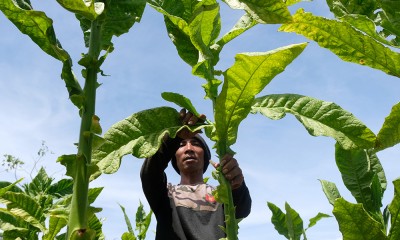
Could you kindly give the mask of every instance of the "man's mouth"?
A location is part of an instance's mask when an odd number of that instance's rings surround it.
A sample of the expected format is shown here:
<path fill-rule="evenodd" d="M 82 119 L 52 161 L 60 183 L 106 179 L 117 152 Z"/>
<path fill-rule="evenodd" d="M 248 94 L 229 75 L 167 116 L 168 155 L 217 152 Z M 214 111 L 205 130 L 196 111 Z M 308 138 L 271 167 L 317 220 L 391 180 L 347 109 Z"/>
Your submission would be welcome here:
<path fill-rule="evenodd" d="M 183 159 L 184 163 L 186 161 L 193 161 L 197 160 L 195 156 L 188 156 Z"/>

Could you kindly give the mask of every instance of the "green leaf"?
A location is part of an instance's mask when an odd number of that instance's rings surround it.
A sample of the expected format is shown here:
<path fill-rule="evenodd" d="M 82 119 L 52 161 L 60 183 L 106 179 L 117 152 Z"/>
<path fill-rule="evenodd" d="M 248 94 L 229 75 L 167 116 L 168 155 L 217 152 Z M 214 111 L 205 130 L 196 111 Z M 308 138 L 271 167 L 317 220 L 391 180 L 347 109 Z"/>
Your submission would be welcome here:
<path fill-rule="evenodd" d="M 252 113 L 259 112 L 268 117 L 274 120 L 280 119 L 284 117 L 286 113 L 291 113 L 304 125 L 309 133 L 314 136 L 325 136 L 334 137 L 344 149 L 361 148 L 372 148 L 375 141 L 375 134 L 350 113 L 344 110 L 339 106 L 333 103 L 315 99 L 314 98 L 293 94 L 274 94 L 258 98 L 253 102 Z"/>
<path fill-rule="evenodd" d="M 278 0 L 239 0 L 241 3 L 241 8 L 245 9 L 247 13 L 250 13 L 253 19 L 260 23 L 275 24 L 283 23 L 291 21 L 292 19 L 291 15 L 284 1 Z M 227 0 L 224 2 L 232 2 Z M 236 2 L 237 0 L 232 1 Z"/>
<path fill-rule="evenodd" d="M 379 43 L 369 36 L 364 34 L 350 26 L 348 23 L 336 21 L 314 16 L 310 13 L 306 13 L 302 10 L 299 10 L 293 17 L 293 21 L 282 25 L 279 30 L 286 32 L 294 32 L 302 35 L 316 42 L 322 47 L 330 50 L 343 60 L 346 61 L 368 66 L 382 71 L 390 75 L 400 77 L 400 54 L 395 52 Z"/>
<path fill-rule="evenodd" d="M 126 232 L 124 233 L 123 234 L 121 238 L 123 240 L 136 240 L 136 238 L 132 233 Z"/>
<path fill-rule="evenodd" d="M 6 230 L 23 229 L 27 230 L 29 228 L 29 224 L 21 218 L 13 214 L 8 210 L 3 208 L 0 208 L 0 229 L 4 231 Z"/>
<path fill-rule="evenodd" d="M 31 9 L 25 9 L 21 8 L 17 5 L 15 1 L 9 0 L 2 0 L 0 3 L 0 9 L 11 22 L 23 33 L 29 36 L 43 51 L 57 59 L 63 62 L 70 58 L 67 52 L 62 48 L 57 39 L 54 32 L 52 19 L 48 18 L 44 12 L 39 11 L 35 11 Z"/>
<path fill-rule="evenodd" d="M 165 18 L 165 24 L 167 29 L 168 35 L 175 46 L 181 59 L 191 66 L 195 66 L 197 64 L 199 57 L 199 52 L 197 48 L 193 44 L 190 38 L 188 31 L 188 24 L 182 19 L 171 16 Z M 172 21 L 171 19 L 176 20 Z"/>
<path fill-rule="evenodd" d="M 3 240 L 17 240 L 22 239 L 37 240 L 38 238 L 35 231 L 29 231 L 29 229 L 24 229 L 16 228 L 10 230 L 4 231 L 3 236 Z"/>
<path fill-rule="evenodd" d="M 105 237 L 102 231 L 102 223 L 94 213 L 90 218 L 88 222 L 89 228 L 95 232 L 95 238 L 92 239 L 101 240 L 105 240 Z"/>
<path fill-rule="evenodd" d="M 324 180 L 320 180 L 320 182 L 322 186 L 323 191 L 325 194 L 328 200 L 331 205 L 335 205 L 334 204 L 336 200 L 336 199 L 341 198 L 339 191 L 336 186 L 335 183 Z"/>
<path fill-rule="evenodd" d="M 216 170 L 212 172 L 212 177 L 220 183 L 212 192 L 212 194 L 216 200 L 217 201 L 224 204 L 229 204 L 229 199 L 228 188 L 226 184 L 222 184 L 224 183 L 223 179 L 224 177 L 222 173 L 218 170 Z"/>
<path fill-rule="evenodd" d="M 189 24 L 190 34 L 190 38 L 194 46 L 202 53 L 202 57 L 206 59 L 212 59 L 213 55 L 210 49 L 210 47 L 214 42 L 219 35 L 221 28 L 221 21 L 219 11 L 219 4 L 214 0 L 205 0 L 198 4 L 194 11 L 194 15 Z"/>
<path fill-rule="evenodd" d="M 59 157 L 58 156 L 57 162 L 58 162 L 64 166 L 66 167 L 66 175 L 71 177 L 75 179 L 76 165 L 77 158 L 76 154 L 71 154 L 69 155 L 63 155 Z"/>
<path fill-rule="evenodd" d="M 2 195 L 9 191 L 16 192 L 22 192 L 22 190 L 17 186 L 15 185 L 17 184 L 23 180 L 22 178 L 17 181 L 13 183 L 5 182 L 0 182 L 0 199 Z"/>
<path fill-rule="evenodd" d="M 400 238 L 400 179 L 397 179 L 393 181 L 394 187 L 394 196 L 392 201 L 389 206 L 389 210 L 391 217 L 391 227 L 389 233 L 389 239 L 391 240 L 395 240 Z"/>
<path fill-rule="evenodd" d="M 336 200 L 334 206 L 333 213 L 338 222 L 340 231 L 341 231 L 344 240 L 384 240 L 388 239 L 385 234 L 382 230 L 383 228 L 382 224 L 373 219 L 365 210 L 361 204 L 352 204 L 341 198 Z"/>
<path fill-rule="evenodd" d="M 132 225 L 130 220 L 127 214 L 126 215 L 126 211 L 125 208 L 121 205 L 119 204 L 120 207 L 123 213 L 126 225 L 127 225 L 128 231 L 128 232 L 134 236 L 134 233 Z"/>
<path fill-rule="evenodd" d="M 289 234 L 288 229 L 286 223 L 286 214 L 281 211 L 283 210 L 280 209 L 275 205 L 273 203 L 267 202 L 267 204 L 272 213 L 271 221 L 278 232 L 280 234 L 284 236 L 288 239 L 289 239 Z"/>
<path fill-rule="evenodd" d="M 73 180 L 71 179 L 61 179 L 61 180 L 51 185 L 47 193 L 58 198 L 60 198 L 66 195 L 71 194 L 72 194 Z"/>
<path fill-rule="evenodd" d="M 264 0 L 259 1 L 251 0 L 222 0 L 226 3 L 233 9 L 243 9 L 253 17 L 257 22 L 262 23 L 274 24 L 277 23 L 283 23 L 291 20 L 291 15 L 287 7 L 288 6 L 293 4 L 298 1 L 284 1 L 284 2 L 277 0 L 270 1 Z"/>
<path fill-rule="evenodd" d="M 146 234 L 148 230 L 149 226 L 151 222 L 152 211 L 150 209 L 150 211 L 146 216 L 146 212 L 144 210 L 143 205 L 140 201 L 139 207 L 137 208 L 136 217 L 136 230 L 138 231 L 138 235 L 137 236 L 139 240 L 143 240 L 146 238 Z"/>
<path fill-rule="evenodd" d="M 236 55 L 234 65 L 227 70 L 224 74 L 224 82 L 221 93 L 216 99 L 215 114 L 215 118 L 217 133 L 217 137 L 219 141 L 226 141 L 225 145 L 230 146 L 236 142 L 238 127 L 240 123 L 249 113 L 254 99 L 257 94 L 265 88 L 274 77 L 280 73 L 304 50 L 306 43 L 300 44 L 292 45 L 277 49 L 273 51 L 262 53 L 245 53 Z"/>
<path fill-rule="evenodd" d="M 296 240 L 300 240 L 300 238 L 303 233 L 303 222 L 299 214 L 292 208 L 290 206 L 288 203 L 285 203 L 286 217 L 285 221 L 288 229 L 288 234 L 290 239 Z"/>
<path fill-rule="evenodd" d="M 43 236 L 43 240 L 54 240 L 59 232 L 60 232 L 62 228 L 63 228 L 67 225 L 68 221 L 66 218 L 62 218 L 58 217 L 50 216 L 49 221 L 49 227 L 47 231 L 46 230 Z"/>
<path fill-rule="evenodd" d="M 332 13 L 333 13 L 338 17 L 342 17 L 343 15 L 352 14 L 358 14 L 362 15 L 371 16 L 373 13 L 378 7 L 378 2 L 373 0 L 365 0 L 361 3 L 357 2 L 358 1 L 344 0 L 327 0 L 327 3 Z"/>
<path fill-rule="evenodd" d="M 164 15 L 165 24 L 167 29 L 168 35 L 173 43 L 177 49 L 179 56 L 187 63 L 192 66 L 196 64 L 199 57 L 199 53 L 195 46 L 191 43 L 188 23 L 192 17 L 196 2 L 192 1 L 172 0 L 148 0 L 149 5 L 153 7 L 156 10 Z"/>
<path fill-rule="evenodd" d="M 163 92 L 162 94 L 162 98 L 167 101 L 174 103 L 183 108 L 184 108 L 195 115 L 195 116 L 200 117 L 200 115 L 195 108 L 190 100 L 184 96 L 176 93 L 170 92 Z"/>
<path fill-rule="evenodd" d="M 333 217 L 329 215 L 324 213 L 318 213 L 315 217 L 311 218 L 308 226 L 305 230 L 306 230 L 316 225 L 316 223 L 320 220 L 324 218 L 328 218 Z"/>
<path fill-rule="evenodd" d="M 61 6 L 70 11 L 76 14 L 79 14 L 92 21 L 96 19 L 104 10 L 104 3 L 102 2 L 96 2 L 89 0 L 57 0 L 57 1 Z"/>
<path fill-rule="evenodd" d="M 355 28 L 360 30 L 368 35 L 377 41 L 382 43 L 383 44 L 389 45 L 393 47 L 398 47 L 390 41 L 389 41 L 380 34 L 378 34 L 376 30 L 377 26 L 376 26 L 374 21 L 366 16 L 362 15 L 354 14 L 350 14 L 352 15 L 346 15 L 340 18 L 341 21 L 344 21 L 350 24 Z"/>
<path fill-rule="evenodd" d="M 393 37 L 392 42 L 393 42 L 398 46 L 400 46 L 400 13 L 399 0 L 384 0 L 380 2 L 382 3 L 381 4 L 383 12 L 379 12 L 380 22 L 380 24 L 383 28 L 382 32 L 385 36 L 389 37 Z"/>
<path fill-rule="evenodd" d="M 173 138 L 174 138 L 176 133 L 182 128 L 182 124 L 179 119 L 179 114 L 175 109 L 167 107 L 161 107 L 143 111 L 136 113 L 125 119 L 113 125 L 104 135 L 105 142 L 99 149 L 95 150 L 93 155 L 92 160 L 97 163 L 101 170 L 106 173 L 112 173 L 118 170 L 122 157 L 128 154 L 132 154 L 138 158 L 145 158 L 154 155 L 159 148 L 163 137 L 167 134 Z M 200 127 L 191 130 L 195 131 L 200 129 L 204 126 L 199 126 Z"/>
<path fill-rule="evenodd" d="M 128 32 L 134 24 L 134 23 L 139 22 L 143 14 L 146 4 L 146 0 L 122 0 L 118 1 L 106 0 L 104 12 L 99 16 L 97 18 L 101 24 L 101 45 L 101 49 L 108 51 L 111 51 L 113 45 L 111 41 L 114 36 L 118 37 Z M 86 46 L 89 47 L 89 39 L 90 33 L 91 21 L 81 16 L 77 15 L 78 20 L 80 21 L 82 30 L 84 34 Z"/>
<path fill-rule="evenodd" d="M 98 188 L 93 188 L 89 189 L 88 196 L 88 203 L 90 204 L 94 202 L 100 194 L 102 191 L 104 187 L 96 187 Z"/>
<path fill-rule="evenodd" d="M 69 96 L 74 104 L 79 108 L 81 105 L 74 101 L 75 97 L 73 96 L 78 96 L 82 94 L 82 89 L 73 74 L 71 60 L 69 55 L 62 47 L 57 39 L 54 31 L 52 19 L 48 18 L 44 12 L 33 10 L 29 4 L 27 3 L 22 6 L 18 6 L 15 1 L 9 0 L 0 1 L 0 9 L 6 16 L 22 33 L 27 35 L 46 53 L 59 60 L 63 63 L 62 79 L 65 81 Z"/>
<path fill-rule="evenodd" d="M 231 30 L 227 33 L 220 39 L 217 42 L 213 48 L 218 48 L 216 49 L 218 53 L 222 50 L 223 46 L 234 39 L 238 36 L 251 28 L 256 25 L 257 25 L 257 22 L 252 18 L 250 14 L 246 13 L 241 17 Z M 215 57 L 219 54 L 214 54 Z"/>
<path fill-rule="evenodd" d="M 378 212 L 380 207 L 383 204 L 379 203 L 379 207 L 376 206 L 377 204 L 373 202 L 374 198 L 371 186 L 373 182 L 374 172 L 371 168 L 371 162 L 369 152 L 361 149 L 357 150 L 345 150 L 336 143 L 336 149 L 335 153 L 336 163 L 340 171 L 342 176 L 343 182 L 347 188 L 355 198 L 358 203 L 362 203 L 367 211 L 374 212 Z M 381 198 L 383 196 L 378 196 Z"/>
<path fill-rule="evenodd" d="M 32 196 L 39 195 L 47 192 L 51 184 L 53 179 L 49 178 L 44 168 L 42 167 L 41 167 L 37 174 L 32 180 L 29 184 L 24 185 L 25 191 L 27 193 Z"/>
<path fill-rule="evenodd" d="M 28 223 L 35 227 L 40 229 L 41 231 L 45 230 L 44 224 L 45 216 L 43 210 L 39 204 L 35 199 L 24 193 L 8 192 L 2 195 L 2 199 L 5 199 L 7 202 L 7 207 L 12 214 L 19 217 L 23 219 Z"/>
<path fill-rule="evenodd" d="M 375 150 L 378 151 L 391 147 L 399 143 L 400 143 L 400 103 L 398 103 L 393 106 L 390 114 L 386 117 L 383 125 L 377 136 Z"/>

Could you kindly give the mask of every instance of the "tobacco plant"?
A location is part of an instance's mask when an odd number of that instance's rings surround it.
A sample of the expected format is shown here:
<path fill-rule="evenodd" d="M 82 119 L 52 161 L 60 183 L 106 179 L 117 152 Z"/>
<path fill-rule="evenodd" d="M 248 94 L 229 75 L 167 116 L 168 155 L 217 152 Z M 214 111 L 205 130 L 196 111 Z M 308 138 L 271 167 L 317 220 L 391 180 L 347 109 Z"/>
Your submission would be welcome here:
<path fill-rule="evenodd" d="M 79 22 L 84 36 L 84 43 L 88 50 L 77 63 L 83 67 L 82 76 L 84 80 L 83 88 L 72 70 L 72 60 L 69 54 L 61 45 L 55 33 L 52 20 L 44 12 L 33 9 L 30 0 L 15 1 L 11 0 L 1 0 L 0 9 L 11 22 L 24 34 L 28 35 L 42 50 L 62 63 L 62 70 L 61 77 L 64 81 L 71 101 L 78 108 L 81 119 L 81 123 L 77 153 L 60 157 L 59 162 L 66 166 L 68 176 L 72 177 L 74 183 L 71 204 L 69 210 L 67 234 L 66 239 L 99 239 L 99 231 L 89 226 L 89 221 L 98 209 L 90 208 L 91 199 L 89 199 L 89 181 L 99 174 L 91 176 L 96 170 L 96 165 L 92 163 L 92 150 L 101 143 L 101 138 L 96 134 L 101 134 L 101 128 L 99 124 L 99 119 L 95 114 L 96 89 L 99 85 L 97 79 L 99 74 L 104 74 L 100 68 L 107 56 L 114 49 L 112 38 L 128 32 L 135 22 L 139 21 L 143 13 L 146 4 L 145 0 L 113 1 L 109 0 L 99 1 L 65 0 L 57 0 L 60 6 L 74 14 Z"/>
<path fill-rule="evenodd" d="M 226 70 L 220 70 L 216 68 L 223 47 L 244 32 L 258 24 L 290 23 L 294 20 L 286 6 L 294 2 L 270 1 L 225 1 L 231 8 L 244 10 L 244 14 L 230 31 L 220 37 L 221 22 L 218 2 L 214 0 L 202 1 L 148 1 L 152 7 L 163 14 L 167 31 L 181 58 L 192 67 L 192 73 L 206 81 L 203 87 L 205 91 L 205 98 L 210 100 L 214 115 L 214 120 L 209 119 L 203 124 L 191 128 L 192 132 L 203 128 L 207 136 L 216 143 L 214 147 L 219 157 L 227 153 L 234 153 L 231 147 L 236 141 L 240 123 L 251 113 L 260 113 L 272 119 L 281 119 L 288 113 L 293 114 L 306 128 L 311 135 L 318 136 L 322 135 L 334 137 L 344 149 L 367 148 L 374 146 L 375 134 L 351 114 L 335 104 L 309 97 L 293 94 L 278 94 L 256 97 L 271 81 L 275 76 L 282 72 L 306 47 L 306 43 L 289 45 L 271 51 L 254 53 L 240 53 L 236 55 L 234 64 Z M 153 155 L 159 147 L 164 136 L 168 133 L 173 139 L 177 132 L 186 127 L 180 124 L 178 111 L 169 107 L 160 107 L 136 113 L 112 126 L 104 136 L 105 143 L 95 151 L 94 158 L 103 172 L 112 173 L 118 170 L 122 157 L 130 153 L 139 158 L 145 158 Z M 224 203 L 225 217 L 226 221 L 225 230 L 229 240 L 237 239 L 238 226 L 235 218 L 230 186 L 218 171 L 214 175 L 219 181 L 216 194 L 217 199 Z M 162 94 L 163 99 L 175 103 L 199 116 L 196 109 L 188 98 L 180 94 L 168 92 Z"/>
<path fill-rule="evenodd" d="M 148 229 L 151 222 L 152 213 L 153 213 L 151 209 L 149 212 L 150 213 L 146 213 L 144 209 L 143 205 L 140 201 L 136 212 L 135 221 L 136 225 L 135 230 L 137 231 L 136 235 L 133 227 L 124 207 L 120 205 L 120 207 L 124 215 L 125 222 L 127 226 L 128 230 L 129 231 L 122 234 L 121 239 L 124 240 L 145 240 Z"/>
<path fill-rule="evenodd" d="M 393 107 L 376 137 L 373 145 L 368 148 L 357 147 L 345 150 L 338 142 L 335 147 L 335 159 L 344 184 L 354 197 L 357 203 L 351 203 L 342 198 L 335 184 L 325 180 L 320 180 L 323 190 L 329 201 L 334 206 L 333 213 L 337 221 L 344 240 L 351 239 L 400 239 L 400 224 L 398 220 L 399 215 L 400 187 L 398 179 L 394 180 L 394 196 L 392 202 L 382 210 L 382 200 L 387 184 L 385 174 L 377 155 L 379 151 L 394 146 L 400 142 L 400 133 L 399 129 L 400 117 L 400 103 L 396 103 Z M 315 41 L 322 47 L 329 49 L 343 60 L 377 69 L 394 76 L 400 77 L 400 54 L 394 50 L 400 47 L 400 1 L 366 1 L 362 2 L 341 0 L 327 0 L 327 4 L 338 20 L 330 20 L 307 13 L 300 10 L 295 14 L 292 22 L 283 24 L 280 31 L 295 32 Z"/>
<path fill-rule="evenodd" d="M 303 240 L 307 240 L 306 231 L 310 228 L 316 225 L 318 221 L 324 218 L 332 217 L 323 213 L 319 213 L 314 217 L 309 220 L 309 224 L 307 228 L 304 228 L 302 219 L 298 213 L 287 203 L 285 203 L 285 208 L 286 214 L 278 207 L 274 204 L 269 202 L 267 204 L 272 213 L 271 221 L 274 225 L 279 234 L 280 234 L 291 240 L 300 240 L 300 237 L 303 236 Z"/>

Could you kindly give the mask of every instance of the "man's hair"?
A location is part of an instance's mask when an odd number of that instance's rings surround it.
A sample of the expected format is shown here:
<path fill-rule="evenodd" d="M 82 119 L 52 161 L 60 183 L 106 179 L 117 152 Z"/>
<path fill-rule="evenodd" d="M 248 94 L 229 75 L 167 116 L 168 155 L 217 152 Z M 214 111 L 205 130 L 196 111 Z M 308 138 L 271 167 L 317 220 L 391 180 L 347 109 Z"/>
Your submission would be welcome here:
<path fill-rule="evenodd" d="M 197 134 L 193 137 L 199 141 L 202 148 L 204 152 L 204 160 L 203 173 L 205 173 L 207 169 L 209 164 L 209 160 L 211 159 L 211 155 L 210 150 L 204 139 L 198 134 Z M 175 155 L 175 151 L 176 153 L 177 149 L 174 149 L 174 153 L 172 156 L 171 162 L 173 167 L 179 175 L 180 173 L 179 169 L 177 165 L 177 161 Z"/>

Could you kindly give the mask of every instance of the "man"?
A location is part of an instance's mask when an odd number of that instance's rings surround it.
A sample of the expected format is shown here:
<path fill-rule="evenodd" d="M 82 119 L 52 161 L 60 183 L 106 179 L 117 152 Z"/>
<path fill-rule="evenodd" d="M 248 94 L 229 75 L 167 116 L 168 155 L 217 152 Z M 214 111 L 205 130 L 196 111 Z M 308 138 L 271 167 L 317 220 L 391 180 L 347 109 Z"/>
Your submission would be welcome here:
<path fill-rule="evenodd" d="M 211 155 L 210 151 L 205 141 L 199 134 L 191 132 L 185 129 L 178 133 L 176 139 L 166 138 L 157 153 L 144 161 L 141 171 L 142 186 L 147 200 L 157 219 L 156 240 L 217 240 L 226 236 L 219 226 L 224 226 L 224 219 L 223 206 L 215 200 L 212 194 L 213 187 L 204 183 L 203 174 L 207 169 Z M 227 180 L 231 183 L 234 203 L 236 210 L 236 219 L 244 218 L 249 215 L 251 207 L 251 198 L 247 187 L 244 182 L 244 178 L 237 162 L 231 155 L 225 155 L 221 162 L 222 171 Z M 180 176 L 180 184 L 174 185 L 167 183 L 167 178 L 164 171 L 168 165 L 169 161 Z M 184 125 L 195 125 L 199 119 L 183 108 L 180 115 Z"/>

